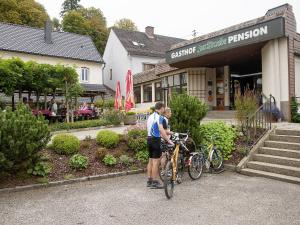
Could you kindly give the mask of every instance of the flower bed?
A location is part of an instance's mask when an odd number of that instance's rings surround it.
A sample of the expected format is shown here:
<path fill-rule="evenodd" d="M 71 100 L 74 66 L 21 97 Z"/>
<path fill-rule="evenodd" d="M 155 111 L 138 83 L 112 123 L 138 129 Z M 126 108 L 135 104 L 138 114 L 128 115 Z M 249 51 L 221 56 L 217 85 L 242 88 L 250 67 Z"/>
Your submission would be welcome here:
<path fill-rule="evenodd" d="M 49 128 L 51 132 L 62 130 L 78 129 L 83 128 L 97 127 L 109 125 L 109 123 L 104 119 L 98 119 L 94 120 L 89 120 L 79 121 L 71 123 L 64 123 L 66 122 L 60 123 L 51 124 L 50 123 Z"/>

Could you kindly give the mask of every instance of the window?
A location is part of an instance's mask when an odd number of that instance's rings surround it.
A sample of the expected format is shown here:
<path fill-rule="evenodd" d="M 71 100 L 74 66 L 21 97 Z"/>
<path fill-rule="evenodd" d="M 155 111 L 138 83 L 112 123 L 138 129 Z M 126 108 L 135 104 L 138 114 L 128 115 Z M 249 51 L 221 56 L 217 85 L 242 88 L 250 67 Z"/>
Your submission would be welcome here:
<path fill-rule="evenodd" d="M 162 101 L 162 89 L 161 85 L 162 86 L 161 82 L 156 82 L 155 85 L 155 101 Z"/>
<path fill-rule="evenodd" d="M 173 86 L 174 85 L 173 80 L 173 76 L 168 76 L 168 86 Z"/>
<path fill-rule="evenodd" d="M 174 76 L 174 86 L 176 86 L 180 85 L 180 76 L 181 75 L 177 74 L 175 75 Z"/>
<path fill-rule="evenodd" d="M 89 68 L 83 67 L 81 69 L 81 74 L 80 78 L 81 82 L 88 82 L 89 80 Z"/>
<path fill-rule="evenodd" d="M 144 85 L 143 88 L 143 98 L 144 102 L 152 102 L 152 84 L 146 84 L 148 85 Z"/>
<path fill-rule="evenodd" d="M 109 74 L 109 79 L 112 80 L 112 69 L 110 69 Z"/>
<path fill-rule="evenodd" d="M 135 103 L 141 103 L 141 86 L 138 86 L 134 87 L 134 95 Z"/>
<path fill-rule="evenodd" d="M 145 71 L 155 68 L 155 65 L 154 64 L 144 63 L 143 64 L 143 71 Z"/>

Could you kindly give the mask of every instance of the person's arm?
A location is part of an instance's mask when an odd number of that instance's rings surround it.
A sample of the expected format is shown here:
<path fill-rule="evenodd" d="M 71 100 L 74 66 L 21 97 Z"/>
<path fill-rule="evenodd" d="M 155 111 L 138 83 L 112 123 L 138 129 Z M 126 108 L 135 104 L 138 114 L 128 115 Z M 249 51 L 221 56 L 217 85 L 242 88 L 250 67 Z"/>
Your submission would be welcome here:
<path fill-rule="evenodd" d="M 166 131 L 163 126 L 163 118 L 160 117 L 158 123 L 159 130 L 162 138 L 170 144 L 174 144 L 173 143 L 170 139 Z"/>

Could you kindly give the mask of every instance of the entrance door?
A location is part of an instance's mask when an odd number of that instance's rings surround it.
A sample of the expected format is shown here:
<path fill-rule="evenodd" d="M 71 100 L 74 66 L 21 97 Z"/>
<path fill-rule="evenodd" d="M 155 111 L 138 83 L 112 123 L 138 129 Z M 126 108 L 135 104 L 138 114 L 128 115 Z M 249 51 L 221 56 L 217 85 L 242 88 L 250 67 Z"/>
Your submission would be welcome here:
<path fill-rule="evenodd" d="M 216 109 L 219 110 L 224 110 L 225 108 L 225 99 L 224 82 L 224 67 L 220 67 L 216 69 Z"/>

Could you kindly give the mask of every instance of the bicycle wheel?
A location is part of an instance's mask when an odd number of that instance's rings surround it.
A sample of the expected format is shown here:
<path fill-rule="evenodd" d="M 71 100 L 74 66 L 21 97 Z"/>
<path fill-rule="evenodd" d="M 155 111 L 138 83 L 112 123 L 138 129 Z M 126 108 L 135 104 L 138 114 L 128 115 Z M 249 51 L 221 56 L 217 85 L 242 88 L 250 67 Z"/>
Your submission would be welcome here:
<path fill-rule="evenodd" d="M 178 159 L 177 166 L 177 173 L 176 182 L 179 184 L 181 184 L 183 180 L 184 170 L 185 166 L 184 161 L 184 156 L 182 155 L 180 155 Z"/>
<path fill-rule="evenodd" d="M 169 199 L 173 197 L 174 187 L 174 181 L 172 177 L 173 169 L 173 165 L 171 161 L 168 161 L 167 165 L 166 166 L 164 177 L 164 188 L 166 197 Z"/>
<path fill-rule="evenodd" d="M 212 153 L 211 156 L 210 160 L 212 168 L 216 171 L 222 168 L 223 164 L 223 159 L 222 154 L 220 150 L 216 148 L 214 148 Z"/>
<path fill-rule="evenodd" d="M 201 155 L 198 153 L 191 156 L 188 168 L 188 173 L 191 179 L 194 180 L 199 179 L 201 177 L 203 170 L 203 164 Z"/>

